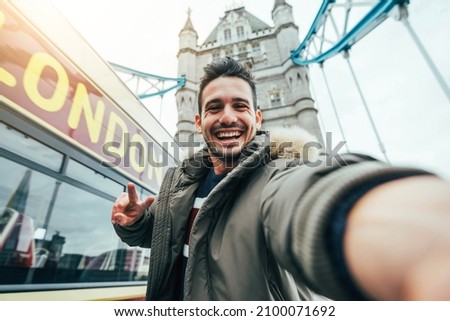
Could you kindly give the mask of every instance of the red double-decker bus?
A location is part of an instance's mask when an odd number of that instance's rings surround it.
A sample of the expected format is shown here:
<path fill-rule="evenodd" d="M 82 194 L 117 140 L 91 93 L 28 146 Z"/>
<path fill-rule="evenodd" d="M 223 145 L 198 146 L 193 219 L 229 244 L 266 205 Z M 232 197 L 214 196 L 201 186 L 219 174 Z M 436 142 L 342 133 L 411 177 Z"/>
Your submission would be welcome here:
<path fill-rule="evenodd" d="M 117 238 L 110 223 L 110 212 L 113 201 L 125 188 L 127 182 L 134 181 L 142 197 L 157 193 L 166 167 L 176 165 L 178 148 L 170 135 L 117 76 L 109 65 L 94 51 L 48 1 L 2 0 L 0 4 L 0 300 L 135 300 L 144 298 L 150 253 L 141 249 L 128 247 Z"/>

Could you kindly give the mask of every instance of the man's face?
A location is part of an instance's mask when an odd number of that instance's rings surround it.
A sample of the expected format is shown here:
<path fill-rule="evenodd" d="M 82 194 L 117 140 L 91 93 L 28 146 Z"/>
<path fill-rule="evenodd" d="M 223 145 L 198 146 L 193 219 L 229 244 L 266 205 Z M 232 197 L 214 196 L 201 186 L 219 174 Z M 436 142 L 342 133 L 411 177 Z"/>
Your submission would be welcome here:
<path fill-rule="evenodd" d="M 247 82 L 237 77 L 219 77 L 208 84 L 204 89 L 202 96 L 202 114 L 195 116 L 196 125 L 198 130 L 201 130 L 203 136 L 209 147 L 211 155 L 224 160 L 235 160 L 240 153 L 244 145 L 250 141 L 256 134 L 256 130 L 260 128 L 262 118 L 262 114 L 260 110 L 254 111 L 251 87 Z"/>

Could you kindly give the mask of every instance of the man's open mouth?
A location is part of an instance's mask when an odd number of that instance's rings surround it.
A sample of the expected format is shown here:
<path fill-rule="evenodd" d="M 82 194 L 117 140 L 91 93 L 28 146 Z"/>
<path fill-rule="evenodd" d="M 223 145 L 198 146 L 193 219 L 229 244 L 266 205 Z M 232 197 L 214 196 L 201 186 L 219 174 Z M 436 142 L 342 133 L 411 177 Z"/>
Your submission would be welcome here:
<path fill-rule="evenodd" d="M 242 134 L 242 132 L 238 131 L 229 131 L 225 132 L 221 132 L 215 133 L 215 136 L 220 140 L 234 140 L 239 138 Z"/>

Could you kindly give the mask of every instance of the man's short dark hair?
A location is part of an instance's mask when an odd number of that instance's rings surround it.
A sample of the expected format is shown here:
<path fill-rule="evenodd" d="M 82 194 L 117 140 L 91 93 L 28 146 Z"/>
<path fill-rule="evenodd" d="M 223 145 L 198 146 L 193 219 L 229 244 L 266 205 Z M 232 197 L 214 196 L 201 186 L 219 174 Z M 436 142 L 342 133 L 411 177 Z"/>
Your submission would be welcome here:
<path fill-rule="evenodd" d="M 243 64 L 235 60 L 230 57 L 226 57 L 213 60 L 213 61 L 204 67 L 204 74 L 201 79 L 200 84 L 198 98 L 198 111 L 200 116 L 202 107 L 201 105 L 202 95 L 205 88 L 209 83 L 216 79 L 220 77 L 237 77 L 247 82 L 250 86 L 252 91 L 253 105 L 254 109 L 257 110 L 257 105 L 256 88 L 253 75 L 249 68 L 248 68 Z"/>

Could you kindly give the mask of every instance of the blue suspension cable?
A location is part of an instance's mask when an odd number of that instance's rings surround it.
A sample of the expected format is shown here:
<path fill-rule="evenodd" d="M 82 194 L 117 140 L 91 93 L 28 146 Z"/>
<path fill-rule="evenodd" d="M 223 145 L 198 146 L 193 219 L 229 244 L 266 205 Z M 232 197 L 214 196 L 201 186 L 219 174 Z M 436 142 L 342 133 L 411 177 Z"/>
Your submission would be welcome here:
<path fill-rule="evenodd" d="M 165 77 L 152 74 L 146 73 L 139 71 L 110 62 L 109 64 L 116 70 L 123 73 L 127 74 L 132 75 L 132 78 L 137 78 L 137 82 L 136 93 L 138 92 L 140 80 L 145 80 L 151 85 L 151 89 L 157 90 L 151 93 L 148 93 L 149 89 L 145 93 L 137 94 L 139 99 L 143 99 L 155 96 L 162 96 L 169 91 L 184 86 L 186 82 L 186 77 L 173 78 Z M 166 81 L 175 82 L 175 84 L 169 87 L 164 88 L 164 84 Z M 158 88 L 157 85 L 151 83 L 152 80 L 163 83 L 162 88 Z"/>
<path fill-rule="evenodd" d="M 378 132 L 374 121 L 365 99 L 362 91 L 360 87 L 354 71 L 350 62 L 349 57 L 349 53 L 345 51 L 344 57 L 347 62 L 353 78 L 361 99 L 366 112 L 379 145 L 379 147 L 387 163 L 391 163 L 390 162 L 387 156 L 386 150 Z"/>
<path fill-rule="evenodd" d="M 425 48 L 417 35 L 412 28 L 407 18 L 408 16 L 407 7 L 400 7 L 400 18 L 403 22 L 406 28 L 410 34 L 423 57 L 436 79 L 447 98 L 450 102 L 450 90 L 446 82 L 436 66 Z"/>
<path fill-rule="evenodd" d="M 327 18 L 330 14 L 332 8 L 335 4 L 337 0 L 324 0 L 315 18 L 311 27 L 306 36 L 297 49 L 291 52 L 291 60 L 298 65 L 307 65 L 313 63 L 320 63 L 328 59 L 342 51 L 347 51 L 357 42 L 386 19 L 389 13 L 395 6 L 408 4 L 410 0 L 379 0 L 367 14 L 351 29 L 348 32 L 345 25 L 344 33 L 340 39 L 330 48 L 322 53 L 322 49 L 318 54 L 311 58 L 304 56 L 306 50 L 310 45 L 312 41 L 316 38 L 320 28 L 324 28 Z M 348 13 L 347 9 L 347 15 L 346 22 L 347 24 Z"/>
<path fill-rule="evenodd" d="M 345 136 L 342 124 L 341 123 L 339 115 L 337 111 L 336 105 L 334 101 L 332 93 L 330 89 L 329 83 L 323 68 L 323 64 L 320 64 L 320 66 L 325 83 L 330 99 L 339 129 L 341 133 L 341 135 L 344 141 L 346 142 L 345 145 L 347 152 L 349 152 L 348 143 L 348 142 Z"/>

